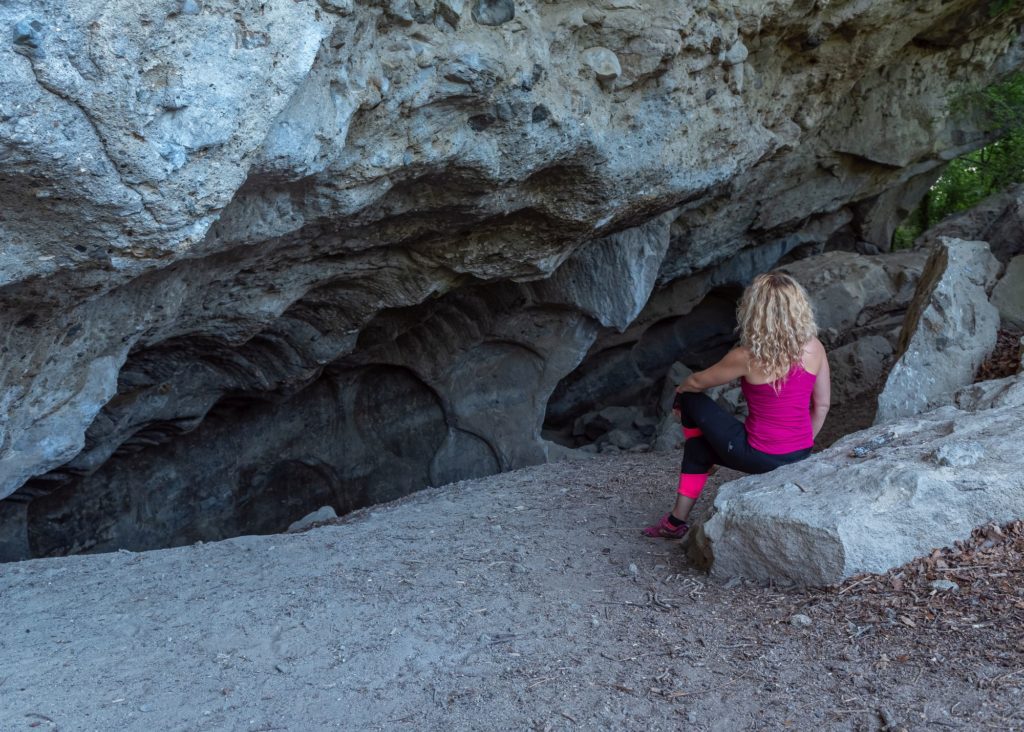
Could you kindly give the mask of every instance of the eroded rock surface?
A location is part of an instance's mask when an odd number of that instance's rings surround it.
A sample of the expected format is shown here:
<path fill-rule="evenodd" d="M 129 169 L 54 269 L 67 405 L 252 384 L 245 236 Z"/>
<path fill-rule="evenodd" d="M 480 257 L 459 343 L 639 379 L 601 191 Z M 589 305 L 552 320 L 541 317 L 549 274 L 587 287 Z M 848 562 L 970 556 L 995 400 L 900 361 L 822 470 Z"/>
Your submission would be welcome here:
<path fill-rule="evenodd" d="M 851 434 L 820 454 L 761 476 L 750 476 L 722 485 L 716 497 L 713 516 L 703 525 L 703 538 L 694 542 L 694 551 L 711 563 L 712 575 L 724 578 L 738 575 L 763 579 L 787 579 L 808 585 L 832 584 L 859 572 L 883 572 L 930 551 L 968 537 L 974 527 L 992 521 L 1002 523 L 1024 516 L 1024 454 L 1019 449 L 1020 412 L 1024 404 L 1024 380 L 1020 376 L 972 386 L 957 394 L 955 405 Z"/>
<path fill-rule="evenodd" d="M 926 264 L 902 328 L 896 359 L 877 402 L 876 424 L 926 411 L 947 402 L 956 390 L 971 383 L 980 365 L 995 346 L 999 324 L 999 313 L 987 298 L 1000 270 L 999 262 L 991 255 L 987 242 L 969 242 L 953 239 L 940 239 Z"/>
<path fill-rule="evenodd" d="M 890 193 L 936 173 L 945 159 L 983 138 L 946 111 L 952 89 L 983 84 L 1019 63 L 1018 7 L 995 19 L 974 2 L 929 0 L 912 8 L 881 2 L 807 7 L 743 2 L 622 4 L 498 2 L 160 2 L 15 0 L 0 7 L 0 132 L 0 326 L 6 334 L 0 372 L 0 495 L 18 494 L 3 508 L 4 546 L 28 546 L 33 554 L 112 545 L 142 521 L 145 542 L 189 540 L 213 530 L 189 511 L 238 517 L 246 505 L 264 505 L 299 463 L 316 475 L 313 503 L 280 520 L 281 527 L 336 495 L 359 502 L 346 488 L 354 480 L 373 496 L 422 486 L 378 467 L 409 461 L 420 480 L 448 480 L 543 459 L 539 429 L 550 390 L 595 346 L 611 347 L 615 331 L 683 315 L 797 248 L 818 245 L 839 231 L 862 240 L 891 218 Z M 72 534 L 79 512 L 109 516 L 90 534 Z M 360 399 L 368 412 L 386 416 L 366 427 Z M 379 445 L 403 445 L 393 461 Z M 403 438 L 422 434 L 414 449 Z"/>

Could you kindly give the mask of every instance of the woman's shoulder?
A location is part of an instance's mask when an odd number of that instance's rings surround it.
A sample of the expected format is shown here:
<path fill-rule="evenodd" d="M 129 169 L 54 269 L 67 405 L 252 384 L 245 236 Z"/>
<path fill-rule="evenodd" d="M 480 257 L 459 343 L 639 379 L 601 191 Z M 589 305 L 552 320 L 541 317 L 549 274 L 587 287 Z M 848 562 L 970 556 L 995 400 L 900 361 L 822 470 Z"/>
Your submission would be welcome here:
<path fill-rule="evenodd" d="M 805 353 L 821 355 L 825 355 L 825 350 L 824 346 L 816 336 L 807 342 L 804 347 Z"/>
<path fill-rule="evenodd" d="M 819 371 L 826 356 L 825 348 L 818 338 L 814 337 L 805 344 L 803 356 L 801 360 L 805 370 L 815 374 Z"/>

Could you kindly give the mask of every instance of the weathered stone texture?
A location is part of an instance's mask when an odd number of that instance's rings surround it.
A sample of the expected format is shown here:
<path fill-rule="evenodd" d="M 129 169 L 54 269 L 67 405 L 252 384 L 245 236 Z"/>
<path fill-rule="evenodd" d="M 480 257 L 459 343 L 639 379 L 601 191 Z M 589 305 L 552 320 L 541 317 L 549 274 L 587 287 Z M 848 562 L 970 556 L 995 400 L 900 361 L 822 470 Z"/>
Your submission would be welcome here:
<path fill-rule="evenodd" d="M 211 513 L 235 511 L 228 497 L 204 498 L 212 475 L 265 475 L 270 455 L 372 475 L 339 448 L 321 458 L 296 447 L 292 423 L 267 415 L 309 409 L 301 428 L 314 435 L 335 434 L 334 412 L 307 407 L 313 392 L 347 405 L 364 390 L 355 374 L 375 374 L 423 397 L 408 424 L 381 423 L 375 429 L 386 444 L 428 414 L 437 430 L 408 456 L 424 480 L 448 480 L 543 458 L 539 427 L 549 392 L 590 350 L 610 348 L 618 329 L 634 344 L 662 313 L 685 316 L 718 289 L 736 287 L 792 250 L 818 246 L 842 227 L 879 230 L 886 208 L 871 202 L 938 170 L 948 156 L 983 139 L 945 109 L 952 88 L 984 83 L 1019 62 L 1018 8 L 994 20 L 976 2 L 930 0 L 912 7 L 882 2 L 815 6 L 755 2 L 649 3 L 416 2 L 162 0 L 142 5 L 126 0 L 12 0 L 0 11 L 0 327 L 6 335 L 0 370 L 0 496 L 16 491 L 35 516 L 61 512 L 62 500 L 86 503 L 96 483 L 149 493 L 154 504 L 215 506 Z M 172 464 L 199 435 L 221 444 L 169 479 Z M 397 489 L 386 471 L 364 480 L 382 494 Z M 124 502 L 110 493 L 87 510 L 102 513 Z M 264 419 L 260 456 L 246 431 Z M 411 350 L 399 353 L 382 342 L 402 333 Z M 341 444 L 362 440 L 355 424 L 336 435 Z M 658 347 L 640 365 L 673 363 Z M 342 478 L 322 479 L 339 492 Z"/>
<path fill-rule="evenodd" d="M 995 346 L 999 322 L 998 310 L 988 301 L 988 292 L 994 284 L 1000 268 L 985 242 L 968 242 L 952 239 L 940 239 L 926 264 L 902 328 L 895 362 L 887 377 L 878 401 L 876 424 L 926 411 L 947 402 L 956 390 L 971 383 L 980 365 Z"/>

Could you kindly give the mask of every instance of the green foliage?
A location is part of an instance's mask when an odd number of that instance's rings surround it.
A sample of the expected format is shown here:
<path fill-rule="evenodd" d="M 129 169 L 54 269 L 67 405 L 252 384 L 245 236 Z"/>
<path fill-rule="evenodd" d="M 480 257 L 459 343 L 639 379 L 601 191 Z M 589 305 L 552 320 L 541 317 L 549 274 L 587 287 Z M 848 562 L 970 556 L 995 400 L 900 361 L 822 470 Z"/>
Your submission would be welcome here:
<path fill-rule="evenodd" d="M 977 92 L 962 95 L 952 105 L 953 113 L 976 116 L 975 122 L 984 130 L 998 136 L 995 142 L 952 161 L 910 217 L 895 232 L 892 248 L 907 248 L 923 232 L 950 214 L 970 208 L 991 194 L 1001 191 L 1016 183 L 1024 182 L 1024 73 L 1018 72 L 1004 81 Z"/>
<path fill-rule="evenodd" d="M 1019 0 L 993 0 L 989 6 L 988 13 L 990 17 L 995 17 L 1001 14 L 1005 11 L 1013 7 Z"/>

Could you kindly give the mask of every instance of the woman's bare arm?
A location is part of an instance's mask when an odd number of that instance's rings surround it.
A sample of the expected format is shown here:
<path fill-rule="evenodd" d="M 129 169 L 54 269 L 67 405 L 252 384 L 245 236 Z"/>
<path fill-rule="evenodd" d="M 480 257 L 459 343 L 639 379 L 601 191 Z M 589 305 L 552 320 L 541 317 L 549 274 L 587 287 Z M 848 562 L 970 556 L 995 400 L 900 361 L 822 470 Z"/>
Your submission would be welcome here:
<path fill-rule="evenodd" d="M 811 398 L 811 411 L 812 431 L 815 438 L 821 429 L 830 408 L 831 391 L 830 372 L 827 356 L 823 350 L 821 364 L 818 370 Z"/>
<path fill-rule="evenodd" d="M 748 370 L 749 356 L 747 349 L 740 347 L 732 350 L 717 363 L 705 370 L 691 374 L 684 382 L 677 387 L 676 392 L 700 392 L 712 387 L 728 383 L 746 374 Z"/>

